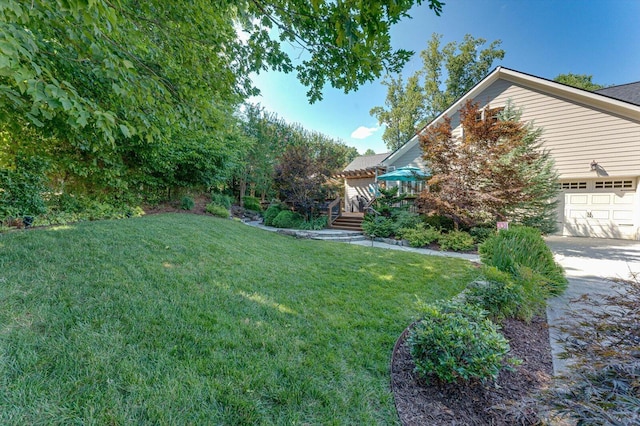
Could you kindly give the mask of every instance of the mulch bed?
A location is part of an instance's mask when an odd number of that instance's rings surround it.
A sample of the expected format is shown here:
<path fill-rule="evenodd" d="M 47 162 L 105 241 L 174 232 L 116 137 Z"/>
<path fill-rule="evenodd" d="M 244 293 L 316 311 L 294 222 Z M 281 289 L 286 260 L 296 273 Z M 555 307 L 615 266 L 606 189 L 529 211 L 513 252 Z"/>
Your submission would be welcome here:
<path fill-rule="evenodd" d="M 505 370 L 501 372 L 496 382 L 483 384 L 478 381 L 459 384 L 442 384 L 432 381 L 428 384 L 414 373 L 414 365 L 406 341 L 407 331 L 400 337 L 392 355 L 391 370 L 391 385 L 400 419 L 403 425 L 533 425 L 539 422 L 535 404 L 531 399 L 537 391 L 544 389 L 550 384 L 552 373 L 552 363 L 548 329 L 545 318 L 536 316 L 530 324 L 515 320 L 505 320 L 502 325 L 502 332 L 510 342 L 511 351 L 509 355 L 519 359 L 523 362 L 512 371 Z"/>

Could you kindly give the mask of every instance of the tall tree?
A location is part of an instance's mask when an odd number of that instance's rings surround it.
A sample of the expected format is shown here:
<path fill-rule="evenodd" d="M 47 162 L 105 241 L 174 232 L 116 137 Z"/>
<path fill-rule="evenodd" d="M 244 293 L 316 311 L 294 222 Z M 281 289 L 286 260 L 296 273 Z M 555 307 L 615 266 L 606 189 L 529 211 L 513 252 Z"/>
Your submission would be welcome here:
<path fill-rule="evenodd" d="M 568 74 L 560 74 L 554 78 L 554 81 L 571 86 L 579 88 L 590 91 L 593 91 L 604 88 L 606 86 L 592 82 L 592 75 L 580 74 L 566 73 Z"/>
<path fill-rule="evenodd" d="M 383 139 L 391 151 L 395 150 L 401 146 L 412 137 L 414 136 L 417 130 L 416 125 L 424 118 L 424 95 L 417 75 L 411 76 L 407 81 L 405 86 L 402 76 L 398 74 L 398 77 L 387 76 L 383 82 L 388 88 L 385 104 L 388 108 L 379 107 L 375 107 L 370 110 L 370 114 L 377 118 L 378 122 L 385 125 L 385 129 L 383 135 Z"/>
<path fill-rule="evenodd" d="M 420 53 L 424 67 L 408 79 L 405 86 L 401 77 L 387 76 L 383 83 L 388 87 L 386 107 L 374 107 L 370 112 L 379 122 L 388 125 L 382 138 L 390 149 L 394 149 L 403 144 L 415 135 L 417 129 L 422 127 L 433 119 L 469 90 L 489 72 L 495 61 L 503 59 L 506 52 L 499 48 L 501 41 L 497 40 L 492 42 L 485 48 L 486 40 L 481 38 L 475 38 L 467 34 L 461 43 L 451 42 L 441 46 L 441 35 L 433 34 L 425 50 Z"/>
<path fill-rule="evenodd" d="M 374 150 L 370 148 L 368 148 L 363 155 L 367 156 L 371 155 L 375 155 L 376 154 Z"/>
<path fill-rule="evenodd" d="M 552 232 L 556 225 L 556 197 L 558 192 L 557 177 L 553 161 L 548 152 L 542 149 L 540 138 L 542 129 L 520 122 L 521 113 L 510 104 L 501 112 L 494 110 L 479 111 L 477 104 L 469 102 L 459 111 L 464 135 L 461 141 L 452 137 L 450 119 L 446 118 L 440 123 L 427 129 L 420 139 L 425 161 L 432 170 L 432 176 L 428 182 L 429 188 L 421 194 L 417 204 L 425 213 L 442 215 L 451 218 L 456 225 L 474 226 L 479 223 L 501 220 L 507 220 L 536 227 L 545 232 Z"/>

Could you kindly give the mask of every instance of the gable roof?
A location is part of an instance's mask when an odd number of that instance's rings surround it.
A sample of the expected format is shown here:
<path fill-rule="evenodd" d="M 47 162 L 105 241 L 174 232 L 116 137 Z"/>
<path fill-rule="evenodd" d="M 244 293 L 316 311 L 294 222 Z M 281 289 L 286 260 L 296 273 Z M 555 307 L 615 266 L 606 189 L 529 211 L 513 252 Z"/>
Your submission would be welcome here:
<path fill-rule="evenodd" d="M 628 102 L 636 105 L 640 105 L 640 82 L 635 82 L 622 85 L 614 86 L 609 87 L 601 89 L 595 91 L 595 93 L 601 94 L 612 98 Z"/>
<path fill-rule="evenodd" d="M 428 127 L 454 114 L 470 99 L 474 99 L 498 79 L 509 81 L 530 89 L 560 97 L 636 120 L 640 122 L 640 104 L 636 104 L 606 95 L 577 88 L 550 80 L 503 67 L 497 67 L 459 99 L 442 113 L 419 131 L 416 135 L 386 158 L 383 164 L 390 165 L 418 143 L 420 134 Z"/>
<path fill-rule="evenodd" d="M 357 157 L 342 170 L 344 171 L 352 171 L 370 169 L 381 165 L 382 161 L 390 154 L 388 153 L 379 154 L 362 156 Z"/>

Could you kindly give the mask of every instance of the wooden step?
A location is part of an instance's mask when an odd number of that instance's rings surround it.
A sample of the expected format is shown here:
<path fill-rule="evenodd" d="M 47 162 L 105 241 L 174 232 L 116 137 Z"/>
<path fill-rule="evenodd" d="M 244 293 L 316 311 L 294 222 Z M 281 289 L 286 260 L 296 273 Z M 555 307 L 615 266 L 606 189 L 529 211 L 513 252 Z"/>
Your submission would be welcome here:
<path fill-rule="evenodd" d="M 331 228 L 336 229 L 350 230 L 355 231 L 362 232 L 362 228 L 361 225 L 363 221 L 363 218 L 358 216 L 341 216 L 334 221 Z"/>

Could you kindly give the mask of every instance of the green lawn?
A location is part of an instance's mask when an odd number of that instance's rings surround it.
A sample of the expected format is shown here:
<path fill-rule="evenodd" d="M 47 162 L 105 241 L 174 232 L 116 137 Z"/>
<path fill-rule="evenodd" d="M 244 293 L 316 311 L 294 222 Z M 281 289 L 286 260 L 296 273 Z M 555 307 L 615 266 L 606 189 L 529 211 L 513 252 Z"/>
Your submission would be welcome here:
<path fill-rule="evenodd" d="M 394 340 L 415 317 L 415 299 L 448 298 L 460 291 L 475 271 L 467 261 L 286 237 L 227 220 L 184 214 L 170 214 L 0 234 L 0 424 L 393 424 L 397 419 L 389 386 L 389 361 Z"/>

